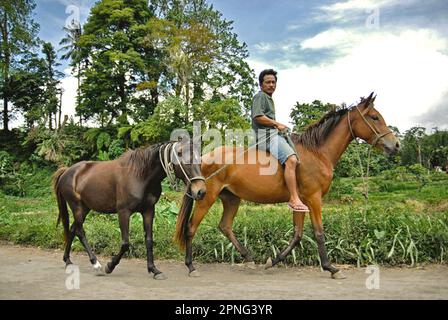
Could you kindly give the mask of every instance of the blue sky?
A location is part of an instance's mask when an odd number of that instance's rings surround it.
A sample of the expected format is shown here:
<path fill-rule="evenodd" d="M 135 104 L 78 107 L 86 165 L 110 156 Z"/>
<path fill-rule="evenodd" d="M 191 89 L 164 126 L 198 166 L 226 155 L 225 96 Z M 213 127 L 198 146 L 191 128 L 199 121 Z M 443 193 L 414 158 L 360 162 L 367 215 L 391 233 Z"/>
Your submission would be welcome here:
<path fill-rule="evenodd" d="M 257 74 L 265 67 L 272 67 L 279 71 L 279 82 L 277 91 L 274 95 L 277 107 L 279 120 L 288 125 L 290 108 L 298 101 L 307 102 L 319 99 L 325 102 L 352 104 L 373 91 L 377 93 L 376 107 L 384 115 L 387 122 L 403 131 L 415 125 L 448 129 L 448 0 L 334 0 L 330 1 L 270 0 L 208 0 L 226 19 L 233 21 L 234 31 L 238 34 L 240 41 L 247 43 L 250 55 L 249 63 Z M 36 21 L 41 25 L 40 38 L 57 46 L 64 33 L 61 29 L 70 18 L 77 17 L 84 23 L 87 19 L 93 0 L 37 0 Z M 63 105 L 68 114 L 73 109 L 75 84 L 73 77 L 68 76 L 63 82 L 66 93 L 63 99 Z M 62 69 L 67 68 L 64 62 Z"/>

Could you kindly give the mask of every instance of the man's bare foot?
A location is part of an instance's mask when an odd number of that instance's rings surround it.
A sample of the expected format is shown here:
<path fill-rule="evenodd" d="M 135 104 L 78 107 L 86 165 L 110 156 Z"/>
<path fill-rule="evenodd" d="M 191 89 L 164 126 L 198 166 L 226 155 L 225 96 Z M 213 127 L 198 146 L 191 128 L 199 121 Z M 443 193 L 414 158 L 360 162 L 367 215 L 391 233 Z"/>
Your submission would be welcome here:
<path fill-rule="evenodd" d="M 309 212 L 309 208 L 306 205 L 301 202 L 294 204 L 293 205 L 290 201 L 288 204 L 288 208 L 292 210 L 294 212 Z"/>

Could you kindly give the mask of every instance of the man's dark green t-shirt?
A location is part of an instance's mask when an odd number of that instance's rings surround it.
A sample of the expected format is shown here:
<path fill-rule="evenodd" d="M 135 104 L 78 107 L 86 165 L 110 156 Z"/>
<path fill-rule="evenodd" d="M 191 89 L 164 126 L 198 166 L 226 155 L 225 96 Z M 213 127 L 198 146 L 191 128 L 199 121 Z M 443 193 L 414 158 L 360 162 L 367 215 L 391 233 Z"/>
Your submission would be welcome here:
<path fill-rule="evenodd" d="M 252 127 L 256 132 L 261 129 L 273 129 L 272 127 L 259 124 L 254 121 L 255 117 L 264 115 L 273 120 L 275 120 L 275 107 L 273 99 L 266 92 L 260 91 L 254 96 L 251 111 Z"/>

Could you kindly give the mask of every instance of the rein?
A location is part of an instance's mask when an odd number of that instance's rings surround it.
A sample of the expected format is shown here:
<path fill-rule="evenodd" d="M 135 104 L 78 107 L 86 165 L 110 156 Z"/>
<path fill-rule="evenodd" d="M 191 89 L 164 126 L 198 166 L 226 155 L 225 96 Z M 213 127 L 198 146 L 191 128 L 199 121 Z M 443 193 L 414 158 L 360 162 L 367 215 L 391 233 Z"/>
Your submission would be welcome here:
<path fill-rule="evenodd" d="M 365 122 L 375 135 L 375 138 L 369 148 L 368 153 L 366 175 L 364 175 L 364 170 L 362 164 L 361 156 L 360 156 L 358 148 L 355 149 L 357 154 L 361 170 L 361 172 L 364 184 L 364 196 L 367 202 L 368 196 L 368 185 L 369 171 L 371 152 L 372 147 L 375 147 L 379 140 L 389 134 L 393 133 L 391 130 L 387 132 L 380 134 L 368 121 L 365 117 L 363 113 L 359 109 L 357 105 L 356 108 L 357 110 L 364 122 Z M 356 141 L 356 137 L 354 133 L 352 128 L 352 124 L 350 118 L 350 110 L 347 115 L 349 130 L 353 139 Z"/>
<path fill-rule="evenodd" d="M 394 133 L 390 130 L 387 132 L 380 134 L 373 124 L 373 127 L 365 117 L 363 113 L 359 110 L 358 106 L 355 107 L 358 112 L 363 120 L 365 122 L 375 135 L 375 138 L 372 143 L 372 146 L 375 147 L 379 140 L 389 134 L 390 134 Z M 349 111 L 347 116 L 349 129 L 351 134 L 354 139 L 356 139 L 356 135 L 355 137 L 352 127 L 352 125 L 350 119 L 350 111 Z"/>

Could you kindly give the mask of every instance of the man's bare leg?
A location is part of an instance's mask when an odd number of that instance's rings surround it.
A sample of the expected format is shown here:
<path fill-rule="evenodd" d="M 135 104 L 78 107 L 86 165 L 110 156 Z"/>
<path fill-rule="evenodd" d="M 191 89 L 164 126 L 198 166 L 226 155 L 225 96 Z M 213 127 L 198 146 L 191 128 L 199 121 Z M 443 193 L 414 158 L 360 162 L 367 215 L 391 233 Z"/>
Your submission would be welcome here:
<path fill-rule="evenodd" d="M 297 187 L 296 172 L 296 168 L 298 164 L 297 158 L 295 155 L 291 155 L 285 163 L 285 179 L 288 189 L 290 193 L 289 206 L 296 210 L 293 211 L 309 211 L 308 207 L 301 201 L 298 195 Z"/>

